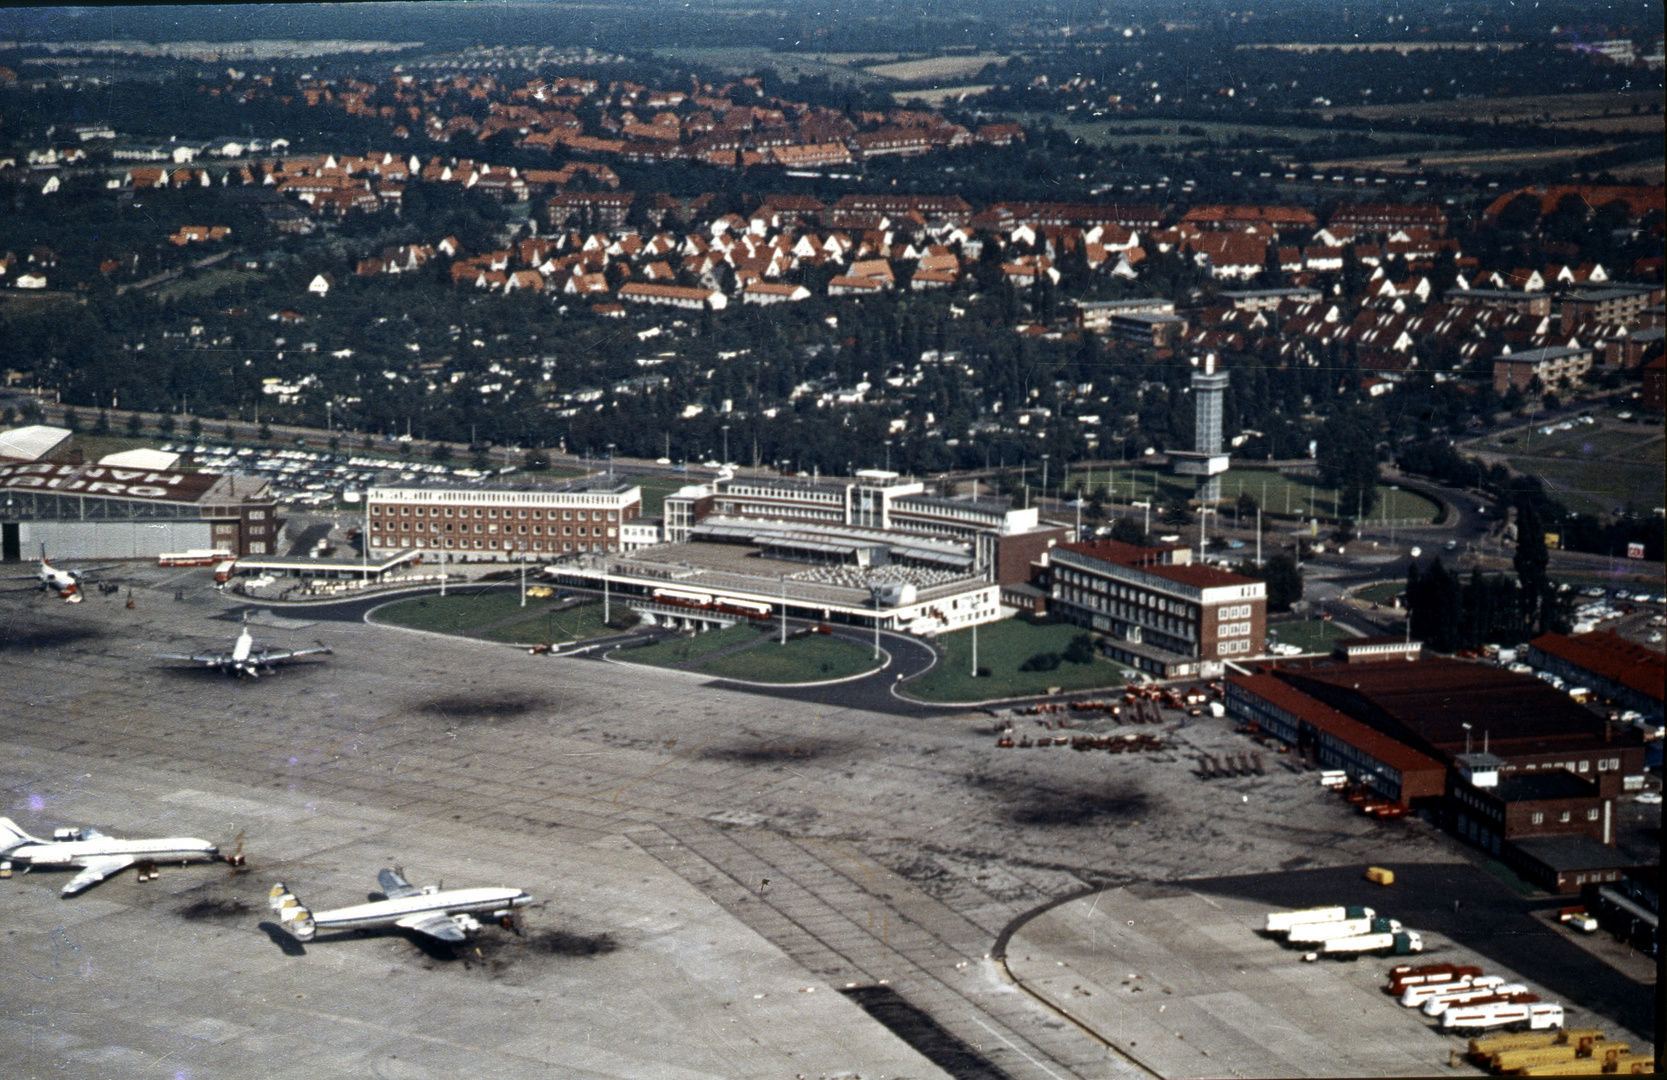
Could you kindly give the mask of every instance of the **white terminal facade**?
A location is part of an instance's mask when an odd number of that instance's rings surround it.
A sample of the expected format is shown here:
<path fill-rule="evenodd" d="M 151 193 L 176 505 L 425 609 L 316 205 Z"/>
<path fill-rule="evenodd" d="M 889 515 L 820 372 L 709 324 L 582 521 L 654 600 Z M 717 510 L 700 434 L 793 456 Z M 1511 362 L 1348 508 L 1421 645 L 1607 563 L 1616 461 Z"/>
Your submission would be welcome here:
<path fill-rule="evenodd" d="M 542 560 L 581 553 L 606 553 L 627 550 L 629 525 L 641 513 L 641 487 L 622 484 L 610 487 L 567 490 L 498 488 L 376 487 L 366 493 L 366 518 L 369 551 L 380 555 L 415 549 L 457 561 Z M 641 529 L 630 533 L 629 542 L 641 543 Z"/>
<path fill-rule="evenodd" d="M 616 597 L 654 619 L 701 626 L 746 617 L 764 618 L 785 609 L 792 618 L 930 634 L 1002 619 L 1001 584 L 1011 575 L 1029 576 L 1034 561 L 1067 537 L 1065 529 L 1040 525 L 1035 509 L 1015 510 L 1003 500 L 929 496 L 922 482 L 868 469 L 850 479 L 809 481 L 724 475 L 708 483 L 690 485 L 665 499 L 663 543 L 611 557 L 578 557 L 551 567 L 550 573 L 565 583 L 596 588 L 605 581 Z"/>

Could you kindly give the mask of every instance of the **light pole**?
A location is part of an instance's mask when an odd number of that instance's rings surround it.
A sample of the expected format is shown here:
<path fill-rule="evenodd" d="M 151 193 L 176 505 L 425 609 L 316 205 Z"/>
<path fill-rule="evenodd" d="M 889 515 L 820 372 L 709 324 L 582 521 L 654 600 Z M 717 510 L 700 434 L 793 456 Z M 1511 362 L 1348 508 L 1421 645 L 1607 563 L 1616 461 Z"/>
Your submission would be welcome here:
<path fill-rule="evenodd" d="M 1048 485 L 1049 454 L 1045 453 L 1041 454 L 1043 469 L 1043 475 L 1040 498 L 1043 499 L 1047 498 Z"/>
<path fill-rule="evenodd" d="M 781 593 L 781 644 L 785 645 L 787 641 L 787 595 L 785 583 L 785 573 L 779 574 Z"/>
<path fill-rule="evenodd" d="M 1145 519 L 1144 531 L 1149 534 L 1150 532 L 1150 524 L 1151 500 L 1137 501 L 1131 503 L 1131 508 L 1140 508 L 1144 510 Z"/>
<path fill-rule="evenodd" d="M 874 634 L 874 648 L 873 659 L 878 661 L 881 655 L 880 644 L 880 628 L 881 618 L 880 609 L 881 595 L 879 587 L 870 582 L 870 587 L 873 595 L 875 607 Z"/>
<path fill-rule="evenodd" d="M 721 426 L 722 435 L 723 457 L 721 464 L 726 467 L 729 463 L 728 442 L 728 433 L 731 425 L 725 424 Z"/>
<path fill-rule="evenodd" d="M 891 470 L 891 449 L 893 440 L 889 438 L 884 440 L 885 452 L 885 469 L 888 474 Z"/>
<path fill-rule="evenodd" d="M 613 461 L 614 457 L 615 443 L 607 444 L 609 465 L 608 474 L 611 481 L 614 471 L 614 465 Z"/>
<path fill-rule="evenodd" d="M 972 625 L 972 654 L 971 677 L 976 678 L 978 675 L 978 651 L 977 624 Z"/>

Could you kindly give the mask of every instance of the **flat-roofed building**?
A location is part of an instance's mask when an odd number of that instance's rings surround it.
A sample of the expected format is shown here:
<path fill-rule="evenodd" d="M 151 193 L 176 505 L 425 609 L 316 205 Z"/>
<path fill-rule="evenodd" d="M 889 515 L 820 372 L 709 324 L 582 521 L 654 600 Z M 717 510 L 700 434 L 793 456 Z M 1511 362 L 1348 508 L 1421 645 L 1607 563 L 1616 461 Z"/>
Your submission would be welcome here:
<path fill-rule="evenodd" d="M 1344 770 L 1351 782 L 1403 805 L 1440 799 L 1446 792 L 1447 767 L 1441 762 L 1408 747 L 1306 695 L 1271 674 L 1259 673 L 1227 676 L 1224 702 L 1230 716 L 1244 724 L 1252 724 L 1307 756 L 1311 754 L 1323 768 Z"/>
<path fill-rule="evenodd" d="M 1444 294 L 1448 305 L 1466 305 L 1487 308 L 1500 308 L 1534 316 L 1545 316 L 1551 313 L 1551 297 L 1548 293 L 1484 288 L 1480 289 L 1450 289 Z"/>
<path fill-rule="evenodd" d="M 1606 890 L 1612 898 L 1617 895 L 1616 890 L 1634 868 L 1634 861 L 1615 849 L 1596 842 L 1586 835 L 1514 841 L 1504 847 L 1500 859 L 1526 880 L 1555 895 L 1574 895 L 1595 887 L 1601 897 Z M 1632 938 L 1633 944 L 1648 956 L 1656 945 L 1654 932 Z"/>
<path fill-rule="evenodd" d="M 1192 564 L 1188 548 L 1144 548 L 1107 539 L 1093 542 L 1058 544 L 1049 551 L 1050 611 L 1057 616 L 1105 635 L 1100 648 L 1117 661 L 1163 677 L 1219 677 L 1228 662 L 1262 654 L 1266 635 L 1266 590 L 1263 582 L 1212 567 Z"/>
<path fill-rule="evenodd" d="M 1497 355 L 1493 361 L 1493 388 L 1496 393 L 1503 394 L 1512 389 L 1527 390 L 1536 382 L 1544 389 L 1577 384 L 1592 367 L 1595 355 L 1594 348 L 1583 346 L 1548 346 Z"/>
<path fill-rule="evenodd" d="M 1663 287 L 1659 285 L 1635 285 L 1613 283 L 1605 287 L 1567 294 L 1560 299 L 1560 327 L 1565 334 L 1578 324 L 1590 322 L 1631 324 L 1639 321 L 1646 309 L 1663 302 Z"/>
<path fill-rule="evenodd" d="M 1663 719 L 1664 684 L 1667 680 L 1667 664 L 1661 654 L 1606 630 L 1579 635 L 1543 634 L 1529 642 L 1524 660 L 1537 669 L 1548 671 L 1576 685 L 1583 685 L 1603 696 L 1658 722 Z"/>
<path fill-rule="evenodd" d="M 1640 732 L 1618 728 L 1537 678 L 1478 663 L 1434 657 L 1413 663 L 1323 664 L 1307 667 L 1276 667 L 1273 673 L 1304 693 L 1437 760 L 1452 761 L 1459 755 L 1484 747 L 1500 760 L 1499 783 L 1521 776 L 1566 770 L 1596 782 L 1605 798 L 1643 787 L 1646 754 Z"/>
<path fill-rule="evenodd" d="M 1068 529 L 1040 525 L 1037 508 L 1015 509 L 1005 500 L 970 497 L 947 497 L 927 494 L 924 482 L 881 470 L 859 470 L 852 479 L 810 481 L 725 475 L 707 483 L 688 486 L 664 499 L 665 540 L 674 543 L 695 539 L 698 525 L 710 518 L 757 533 L 787 525 L 839 530 L 868 530 L 878 538 L 904 543 L 909 536 L 950 542 L 964 557 L 972 572 L 1002 584 L 1026 583 L 1033 575 L 1032 566 L 1052 545 L 1068 538 Z"/>
<path fill-rule="evenodd" d="M 597 485 L 577 484 L 562 488 L 516 487 L 372 487 L 366 494 L 366 518 L 370 553 L 378 555 L 412 549 L 459 561 L 496 561 L 528 558 L 538 560 L 586 552 L 616 552 L 622 550 L 625 523 L 641 515 L 641 488 L 622 483 Z"/>

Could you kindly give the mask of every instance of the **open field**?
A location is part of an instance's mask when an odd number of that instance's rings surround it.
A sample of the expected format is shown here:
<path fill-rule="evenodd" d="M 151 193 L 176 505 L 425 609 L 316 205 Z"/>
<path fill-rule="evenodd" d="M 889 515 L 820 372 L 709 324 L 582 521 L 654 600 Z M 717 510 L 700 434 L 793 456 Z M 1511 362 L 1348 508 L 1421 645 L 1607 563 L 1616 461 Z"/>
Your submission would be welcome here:
<path fill-rule="evenodd" d="M 818 635 L 792 639 L 783 644 L 772 635 L 764 635 L 753 645 L 738 652 L 726 654 L 699 665 L 699 670 L 715 675 L 750 681 L 788 684 L 836 680 L 859 674 L 878 666 L 869 648 L 854 642 Z"/>
<path fill-rule="evenodd" d="M 585 603 L 558 610 L 554 605 L 541 601 L 536 606 L 545 609 L 520 619 L 489 626 L 480 630 L 476 636 L 489 640 L 521 644 L 560 644 L 606 636 L 617 632 L 603 623 L 604 605 L 599 602 Z M 613 613 L 617 615 L 626 609 L 616 606 Z M 535 607 L 534 602 L 529 600 L 529 611 Z"/>
<path fill-rule="evenodd" d="M 1234 470 L 1222 475 L 1222 494 L 1230 505 L 1243 493 L 1254 495 L 1268 513 L 1337 516 L 1336 491 L 1321 486 L 1313 478 L 1289 475 L 1271 470 Z M 1085 481 L 1085 490 L 1099 490 L 1119 505 L 1152 500 L 1155 485 L 1157 502 L 1170 507 L 1189 499 L 1194 489 L 1190 479 L 1152 470 L 1113 467 L 1108 487 L 1107 469 L 1074 470 L 1066 489 L 1073 490 L 1076 482 Z M 1368 520 L 1383 519 L 1433 521 L 1439 509 L 1431 501 L 1411 491 L 1391 489 L 1387 484 L 1378 486 L 1379 506 L 1368 516 Z M 1153 532 L 1163 531 L 1157 513 L 1153 517 Z"/>
<path fill-rule="evenodd" d="M 200 273 L 195 276 L 186 276 L 172 280 L 156 288 L 154 295 L 159 300 L 175 300 L 186 297 L 208 295 L 221 288 L 264 279 L 263 274 L 226 268 L 215 268 Z"/>
<path fill-rule="evenodd" d="M 1356 590 L 1354 594 L 1357 598 L 1367 602 L 1385 604 L 1394 597 L 1405 591 L 1405 581 L 1387 581 L 1378 583 Z"/>
<path fill-rule="evenodd" d="M 1307 653 L 1329 653 L 1335 641 L 1353 636 L 1332 622 L 1317 620 L 1283 622 L 1269 625 L 1269 636 L 1281 644 L 1295 645 Z M 1405 583 L 1397 583 L 1403 589 Z"/>
<path fill-rule="evenodd" d="M 1582 461 L 1513 457 L 1508 460 L 1511 467 L 1520 473 L 1539 477 L 1551 494 L 1576 513 L 1608 514 L 1615 508 L 1632 503 L 1646 513 L 1664 504 L 1664 491 L 1667 481 L 1659 462 L 1652 466 L 1605 462 L 1598 468 Z"/>
<path fill-rule="evenodd" d="M 633 663 L 667 666 L 679 666 L 721 650 L 749 644 L 760 637 L 760 631 L 743 621 L 727 628 L 675 638 L 650 645 L 620 651 L 614 654 L 615 658 Z"/>
<path fill-rule="evenodd" d="M 651 518 L 661 516 L 664 498 L 693 481 L 680 477 L 647 476 L 630 478 L 630 482 L 642 488 L 642 506 L 640 512 L 642 516 Z"/>
<path fill-rule="evenodd" d="M 1354 157 L 1312 162 L 1313 169 L 1357 169 L 1387 172 L 1415 172 L 1430 168 L 1460 169 L 1481 173 L 1500 171 L 1512 171 L 1525 165 L 1546 165 L 1561 162 L 1573 162 L 1587 155 L 1616 149 L 1616 144 L 1607 142 L 1595 145 L 1580 145 L 1550 149 L 1514 150 L 1470 150 L 1433 154 L 1420 154 L 1418 163 L 1408 164 L 1406 157 Z"/>
<path fill-rule="evenodd" d="M 1329 120 L 1340 117 L 1352 117 L 1365 120 L 1403 120 L 1417 118 L 1449 120 L 1497 120 L 1502 123 L 1525 121 L 1541 123 L 1634 114 L 1635 107 L 1647 112 L 1660 111 L 1662 103 L 1659 95 L 1649 91 L 1631 91 L 1608 94 L 1553 94 L 1396 104 L 1317 108 L 1308 110 Z"/>
<path fill-rule="evenodd" d="M 71 292 L 54 290 L 26 291 L 8 290 L 0 293 L 0 320 L 33 315 L 84 303 L 82 298 Z"/>
<path fill-rule="evenodd" d="M 871 75 L 857 68 L 813 54 L 781 53 L 766 49 L 750 47 L 680 47 L 656 49 L 656 54 L 674 60 L 705 65 L 733 75 L 747 75 L 761 68 L 770 68 L 785 79 L 794 80 L 807 77 L 826 76 L 834 83 L 851 83 L 868 86 L 891 81 L 881 76 Z M 872 58 L 885 59 L 894 58 L 897 54 L 874 54 Z M 859 54 L 861 59 L 868 59 L 870 54 Z"/>
<path fill-rule="evenodd" d="M 537 615 L 558 603 L 552 599 L 540 600 L 528 599 L 526 608 L 521 607 L 518 591 L 513 589 L 472 589 L 452 591 L 445 597 L 431 596 L 395 601 L 376 609 L 373 614 L 373 621 L 415 629 L 461 635 L 519 615 Z"/>
<path fill-rule="evenodd" d="M 903 81 L 912 81 L 932 79 L 951 79 L 976 74 L 992 63 L 1002 65 L 1009 59 L 1005 54 L 988 54 L 945 56 L 865 66 L 862 70 L 870 74 Z"/>
<path fill-rule="evenodd" d="M 974 701 L 1040 695 L 1053 686 L 1068 691 L 1123 685 L 1127 672 L 1114 662 L 1098 657 L 1088 664 L 1061 663 L 1052 671 L 1019 671 L 1019 666 L 1039 653 L 1061 653 L 1075 636 L 1086 632 L 1082 628 L 1062 623 L 1043 623 L 1025 616 L 1018 616 L 977 628 L 978 667 L 990 669 L 990 676 L 972 677 L 973 629 L 960 630 L 937 637 L 945 658 L 925 675 L 904 685 L 905 692 L 914 697 L 937 702 Z"/>
<path fill-rule="evenodd" d="M 947 101 L 957 101 L 965 97 L 981 94 L 991 89 L 994 84 L 979 84 L 975 85 L 960 85 L 921 90 L 897 91 L 892 94 L 893 99 L 901 103 L 923 103 L 931 107 L 940 107 Z"/>
<path fill-rule="evenodd" d="M 1048 116 L 1056 128 L 1091 145 L 1112 149 L 1158 145 L 1170 150 L 1202 147 L 1206 142 L 1223 143 L 1243 137 L 1250 140 L 1290 140 L 1301 143 L 1331 138 L 1337 131 L 1317 127 L 1209 122 L 1190 123 L 1185 126 L 1203 129 L 1205 136 L 1180 134 L 1176 122 L 1157 123 L 1143 119 L 1122 119 L 1062 120 L 1057 114 L 1025 113 L 1019 118 L 1032 126 Z M 1404 154 L 1454 145 L 1459 141 L 1457 137 L 1398 133 L 1374 133 L 1370 136 L 1389 151 Z M 1147 133 L 1154 128 L 1160 129 L 1160 134 Z"/>

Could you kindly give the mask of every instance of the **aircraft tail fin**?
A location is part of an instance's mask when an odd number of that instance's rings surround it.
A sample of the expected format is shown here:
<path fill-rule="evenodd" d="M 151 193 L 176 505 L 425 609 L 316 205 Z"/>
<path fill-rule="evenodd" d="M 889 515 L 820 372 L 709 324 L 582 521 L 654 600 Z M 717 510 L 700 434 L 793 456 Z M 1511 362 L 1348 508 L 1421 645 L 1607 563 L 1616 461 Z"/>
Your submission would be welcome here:
<path fill-rule="evenodd" d="M 301 941 L 311 940 L 316 931 L 316 926 L 311 913 L 287 888 L 283 883 L 279 882 L 272 887 L 269 897 L 269 908 L 278 915 L 279 921 L 285 930 Z"/>
<path fill-rule="evenodd" d="M 39 839 L 25 832 L 10 817 L 0 817 L 0 851 L 8 850 L 26 843 L 42 843 Z"/>

